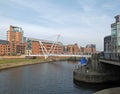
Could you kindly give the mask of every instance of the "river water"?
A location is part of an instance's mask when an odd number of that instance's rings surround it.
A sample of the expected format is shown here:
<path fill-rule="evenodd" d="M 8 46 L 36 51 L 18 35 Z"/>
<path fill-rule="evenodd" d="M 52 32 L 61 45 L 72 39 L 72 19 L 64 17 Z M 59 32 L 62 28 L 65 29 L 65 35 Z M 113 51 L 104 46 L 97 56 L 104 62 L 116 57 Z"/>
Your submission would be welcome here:
<path fill-rule="evenodd" d="M 76 86 L 73 82 L 73 70 L 78 62 L 70 61 L 71 62 L 65 61 L 61 61 L 59 62 L 48 63 L 44 63 L 38 64 L 25 66 L 8 69 L 0 71 L 0 94 L 93 94 L 94 90 L 87 88 L 80 87 Z"/>

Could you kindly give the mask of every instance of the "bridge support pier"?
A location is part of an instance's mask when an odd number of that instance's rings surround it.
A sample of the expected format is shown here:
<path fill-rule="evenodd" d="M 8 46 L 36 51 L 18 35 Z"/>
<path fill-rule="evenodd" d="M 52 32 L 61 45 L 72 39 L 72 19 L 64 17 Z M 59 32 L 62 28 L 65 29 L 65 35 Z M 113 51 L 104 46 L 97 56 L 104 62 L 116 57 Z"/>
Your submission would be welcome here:
<path fill-rule="evenodd" d="M 77 69 L 74 69 L 73 74 L 73 79 L 76 81 L 82 83 L 80 82 L 91 83 L 100 83 L 98 84 L 103 83 L 109 83 L 116 82 L 120 82 L 120 73 L 119 71 L 120 67 L 118 66 L 107 64 L 102 63 L 102 64 L 97 62 L 93 62 L 93 60 L 90 60 L 87 65 L 81 67 L 77 67 Z M 97 63 L 97 68 L 95 64 Z"/>

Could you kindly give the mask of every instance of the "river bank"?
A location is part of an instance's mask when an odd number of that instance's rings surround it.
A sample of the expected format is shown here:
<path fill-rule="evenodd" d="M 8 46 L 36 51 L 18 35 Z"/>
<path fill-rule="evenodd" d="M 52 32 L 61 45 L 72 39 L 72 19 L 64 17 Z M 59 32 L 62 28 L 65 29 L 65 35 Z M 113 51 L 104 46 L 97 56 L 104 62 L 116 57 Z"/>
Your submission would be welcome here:
<path fill-rule="evenodd" d="M 93 94 L 120 94 L 120 87 L 114 87 L 116 88 L 111 88 L 102 90 L 95 93 Z"/>
<path fill-rule="evenodd" d="M 49 59 L 39 58 L 33 59 L 19 58 L 11 58 L 13 59 L 8 58 L 6 59 L 0 59 L 0 70 L 11 68 L 16 67 L 28 65 L 37 64 L 49 62 L 60 61 L 64 60 L 66 59 L 61 59 L 63 58 L 59 59 L 53 59 L 47 58 Z"/>
<path fill-rule="evenodd" d="M 6 59 L 4 59 L 2 61 L 0 60 L 1 62 L 5 61 L 5 62 L 7 62 L 7 63 L 0 63 L 0 70 L 3 70 L 3 69 L 13 68 L 13 67 L 18 67 L 18 66 L 25 66 L 25 65 L 38 64 L 39 63 L 47 62 L 48 60 L 39 60 L 39 59 L 35 59 L 33 60 L 33 59 L 30 60 L 28 59 L 25 60 L 25 59 L 24 60 L 19 59 L 19 60 L 13 59 L 12 60 L 11 59 L 8 59 L 6 60 Z M 15 61 L 10 63 L 9 61 Z M 16 62 L 15 62 L 16 61 Z"/>
<path fill-rule="evenodd" d="M 29 65 L 34 64 L 44 63 L 49 62 L 60 61 L 64 61 L 69 60 L 67 61 L 71 60 L 69 61 L 75 60 L 73 61 L 80 60 L 80 58 L 78 57 L 72 57 L 74 58 L 70 57 L 58 57 L 54 56 L 53 58 L 53 56 L 46 59 L 44 57 L 30 56 L 31 57 L 27 56 L 27 57 L 23 55 L 24 56 L 0 56 L 0 70 L 10 68 L 21 66 Z"/>

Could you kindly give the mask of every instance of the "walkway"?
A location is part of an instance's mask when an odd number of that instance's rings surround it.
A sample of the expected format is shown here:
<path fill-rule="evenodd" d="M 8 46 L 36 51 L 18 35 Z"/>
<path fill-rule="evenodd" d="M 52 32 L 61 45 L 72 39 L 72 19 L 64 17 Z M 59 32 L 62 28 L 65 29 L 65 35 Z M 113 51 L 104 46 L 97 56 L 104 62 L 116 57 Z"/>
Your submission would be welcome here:
<path fill-rule="evenodd" d="M 93 94 L 120 94 L 120 87 L 116 87 L 116 88 L 105 89 L 97 92 Z"/>
<path fill-rule="evenodd" d="M 100 62 L 111 64 L 115 65 L 120 66 L 120 62 L 116 61 L 112 61 L 108 60 L 99 59 Z"/>

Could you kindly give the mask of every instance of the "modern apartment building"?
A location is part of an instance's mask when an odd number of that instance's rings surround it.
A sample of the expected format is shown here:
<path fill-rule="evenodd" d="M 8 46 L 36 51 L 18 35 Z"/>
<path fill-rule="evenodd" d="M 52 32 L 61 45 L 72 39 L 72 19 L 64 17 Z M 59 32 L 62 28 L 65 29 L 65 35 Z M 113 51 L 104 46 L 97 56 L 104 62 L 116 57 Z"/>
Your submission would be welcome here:
<path fill-rule="evenodd" d="M 116 60 L 120 53 L 120 15 L 118 15 L 113 18 L 115 18 L 115 22 L 111 24 L 111 35 L 107 36 L 104 37 L 104 57 L 110 59 L 108 58 L 113 58 L 111 59 Z"/>
<path fill-rule="evenodd" d="M 23 31 L 21 27 L 14 26 L 10 25 L 10 28 L 7 32 L 7 39 L 10 43 L 10 54 L 12 55 L 13 54 L 17 54 L 17 47 L 16 49 L 17 45 L 20 45 L 18 44 L 23 43 Z"/>
<path fill-rule="evenodd" d="M 111 35 L 104 37 L 104 52 L 109 53 L 111 52 Z"/>
<path fill-rule="evenodd" d="M 115 16 L 115 21 L 116 19 L 115 23 L 111 24 L 111 51 L 114 53 L 120 53 L 120 15 L 116 15 L 118 16 Z"/>
<path fill-rule="evenodd" d="M 104 37 L 104 52 L 107 53 L 120 53 L 120 15 L 116 15 L 118 16 L 115 16 L 115 21 L 116 19 L 115 23 L 112 23 L 111 26 L 111 35 Z"/>
<path fill-rule="evenodd" d="M 9 41 L 4 40 L 0 40 L 0 56 L 3 56 L 11 54 L 10 53 L 10 48 Z"/>

